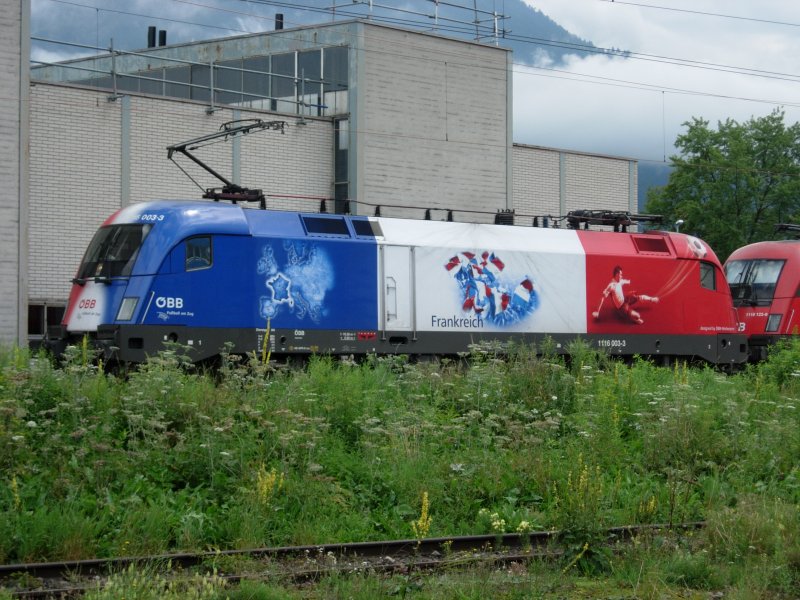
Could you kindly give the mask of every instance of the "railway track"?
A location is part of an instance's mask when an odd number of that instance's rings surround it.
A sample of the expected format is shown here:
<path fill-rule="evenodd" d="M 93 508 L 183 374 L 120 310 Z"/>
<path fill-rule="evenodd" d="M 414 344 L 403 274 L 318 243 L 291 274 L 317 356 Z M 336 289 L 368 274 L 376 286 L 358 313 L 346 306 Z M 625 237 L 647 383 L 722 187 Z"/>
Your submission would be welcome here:
<path fill-rule="evenodd" d="M 183 573 L 213 573 L 232 584 L 244 579 L 265 579 L 275 577 L 298 582 L 312 580 L 334 572 L 408 573 L 412 571 L 459 567 L 478 563 L 499 565 L 539 558 L 554 558 L 563 555 L 563 548 L 559 546 L 560 532 L 548 531 L 522 534 L 485 535 L 330 544 L 160 555 L 38 563 L 0 565 L 0 591 L 9 591 L 13 598 L 38 599 L 75 598 L 98 586 L 111 574 L 120 573 L 130 568 L 147 568 L 173 577 Z M 669 525 L 662 524 L 615 527 L 606 530 L 604 544 L 608 546 L 629 541 L 639 536 L 665 531 L 683 533 L 704 527 L 704 521 Z"/>

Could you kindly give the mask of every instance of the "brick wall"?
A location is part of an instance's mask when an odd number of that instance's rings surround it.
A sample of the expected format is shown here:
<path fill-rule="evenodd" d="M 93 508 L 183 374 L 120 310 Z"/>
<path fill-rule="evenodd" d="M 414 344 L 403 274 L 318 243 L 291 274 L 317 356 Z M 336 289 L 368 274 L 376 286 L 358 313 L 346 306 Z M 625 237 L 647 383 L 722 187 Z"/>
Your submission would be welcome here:
<path fill-rule="evenodd" d="M 167 146 L 212 133 L 233 117 L 288 121 L 284 134 L 271 130 L 251 133 L 241 138 L 241 185 L 263 189 L 265 193 L 299 196 L 329 196 L 332 168 L 331 154 L 333 127 L 329 120 L 308 119 L 300 126 L 296 118 L 258 112 L 223 109 L 207 116 L 204 105 L 172 99 L 132 96 L 127 100 L 108 101 L 108 94 L 69 86 L 37 83 L 31 86 L 31 156 L 30 299 L 36 302 L 63 302 L 84 250 L 98 226 L 121 206 L 124 194 L 123 164 L 126 160 L 130 173 L 129 197 L 131 202 L 162 198 L 199 199 L 202 193 L 167 157 Z M 233 145 L 231 141 L 202 148 L 193 153 L 228 179 L 233 179 Z M 221 183 L 183 156 L 175 159 L 204 187 L 221 187 Z M 318 210 L 319 201 L 269 198 L 269 207 Z M 123 112 L 128 111 L 130 139 L 127 149 L 122 142 Z"/>
<path fill-rule="evenodd" d="M 21 124 L 24 120 L 20 91 L 22 48 L 23 11 L 27 9 L 26 0 L 0 3 L 0 191 L 0 291 L 0 343 L 13 343 L 19 341 L 21 321 L 20 312 L 25 309 L 20 303 L 20 287 L 21 283 L 20 261 L 25 259 L 20 252 L 21 233 L 20 224 L 24 209 L 24 184 L 21 180 L 20 146 L 22 142 L 21 135 Z"/>
<path fill-rule="evenodd" d="M 591 209 L 629 210 L 629 161 L 598 156 L 567 153 L 565 162 L 567 187 L 566 202 L 566 210 Z"/>
<path fill-rule="evenodd" d="M 119 208 L 119 156 L 120 104 L 106 101 L 105 95 L 62 87 L 35 84 L 31 86 L 31 187 L 30 210 L 31 219 L 29 239 L 30 273 L 29 299 L 34 302 L 66 300 L 70 284 L 87 244 L 97 227 L 112 213 Z"/>
<path fill-rule="evenodd" d="M 516 144 L 513 151 L 514 207 L 518 214 L 539 215 L 562 215 L 561 201 L 563 196 L 564 203 L 563 212 L 581 209 L 604 209 L 636 212 L 630 207 L 631 198 L 636 199 L 637 173 L 636 162 L 629 159 L 585 154 Z M 631 168 L 634 176 L 631 183 Z"/>
<path fill-rule="evenodd" d="M 560 152 L 548 149 L 519 146 L 515 146 L 513 152 L 513 178 L 514 182 L 513 205 L 517 213 L 528 215 L 560 215 Z"/>

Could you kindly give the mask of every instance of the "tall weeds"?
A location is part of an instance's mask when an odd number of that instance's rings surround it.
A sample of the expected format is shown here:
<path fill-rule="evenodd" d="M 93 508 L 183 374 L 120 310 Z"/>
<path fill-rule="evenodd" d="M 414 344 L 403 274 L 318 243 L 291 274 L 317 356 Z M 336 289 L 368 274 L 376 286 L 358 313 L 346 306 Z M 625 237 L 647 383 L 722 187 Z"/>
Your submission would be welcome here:
<path fill-rule="evenodd" d="M 734 376 L 682 365 L 667 370 L 638 359 L 629 366 L 576 346 L 569 364 L 551 352 L 540 355 L 525 347 L 475 346 L 463 367 L 455 361 L 413 364 L 401 357 L 371 357 L 359 363 L 313 356 L 304 369 L 287 370 L 253 357 L 224 356 L 221 368 L 211 375 L 196 371 L 169 349 L 123 379 L 102 373 L 81 348 L 73 350 L 65 368 L 55 369 L 46 358 L 18 350 L 0 351 L 0 563 L 201 549 L 504 532 L 554 528 L 571 535 L 564 566 L 570 572 L 622 572 L 596 544 L 600 529 L 608 525 L 708 519 L 713 525 L 706 540 L 709 558 L 688 553 L 660 568 L 663 580 L 735 587 L 746 581 L 785 593 L 797 585 L 797 507 L 800 503 L 800 345 L 796 340 L 774 350 L 768 361 Z M 727 563 L 714 579 L 703 576 L 708 565 Z M 769 535 L 773 523 L 787 533 Z"/>

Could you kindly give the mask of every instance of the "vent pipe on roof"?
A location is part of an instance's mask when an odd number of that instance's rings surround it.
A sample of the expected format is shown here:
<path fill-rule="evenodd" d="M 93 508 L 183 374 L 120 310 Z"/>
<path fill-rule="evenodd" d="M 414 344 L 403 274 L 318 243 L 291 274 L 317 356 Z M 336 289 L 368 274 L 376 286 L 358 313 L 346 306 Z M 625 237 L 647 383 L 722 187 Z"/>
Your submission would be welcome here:
<path fill-rule="evenodd" d="M 514 225 L 515 209 L 499 209 L 495 215 L 494 223 L 501 225 Z"/>
<path fill-rule="evenodd" d="M 159 40 L 158 45 L 161 46 L 166 46 L 167 44 L 167 31 L 165 30 L 160 30 L 159 33 Z"/>
<path fill-rule="evenodd" d="M 156 46 L 156 26 L 149 26 L 147 36 L 147 48 L 152 48 Z"/>
<path fill-rule="evenodd" d="M 275 30 L 283 30 L 284 26 L 284 15 L 281 13 L 276 13 L 275 18 Z"/>

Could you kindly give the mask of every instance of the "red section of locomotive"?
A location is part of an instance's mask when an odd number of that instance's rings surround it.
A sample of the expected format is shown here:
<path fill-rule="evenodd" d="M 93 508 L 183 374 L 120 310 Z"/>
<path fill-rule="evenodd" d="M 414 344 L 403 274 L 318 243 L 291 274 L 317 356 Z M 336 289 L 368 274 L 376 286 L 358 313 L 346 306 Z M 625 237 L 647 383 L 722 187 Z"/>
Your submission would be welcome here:
<path fill-rule="evenodd" d="M 800 327 L 800 240 L 758 242 L 744 247 L 732 253 L 725 264 L 725 271 L 739 319 L 741 331 L 756 343 L 780 336 L 797 334 Z"/>
<path fill-rule="evenodd" d="M 661 232 L 629 234 L 578 231 L 586 252 L 587 290 L 587 333 L 674 334 L 716 334 L 736 331 L 736 322 L 730 295 L 720 263 L 713 251 L 702 241 L 691 236 Z"/>

